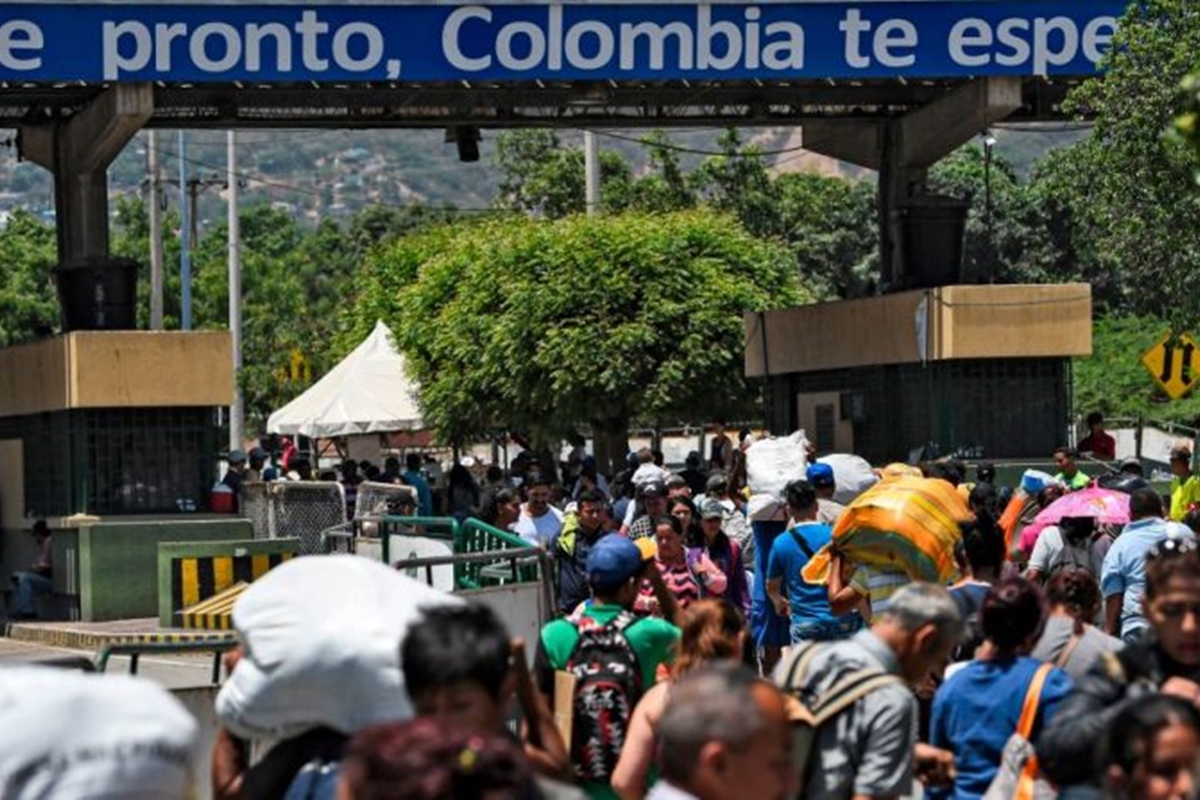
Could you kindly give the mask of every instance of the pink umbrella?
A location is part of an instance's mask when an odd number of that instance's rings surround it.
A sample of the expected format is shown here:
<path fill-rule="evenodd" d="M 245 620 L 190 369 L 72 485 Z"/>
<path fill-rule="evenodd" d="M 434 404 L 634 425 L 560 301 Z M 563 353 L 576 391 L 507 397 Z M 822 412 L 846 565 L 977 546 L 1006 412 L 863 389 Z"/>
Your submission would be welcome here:
<path fill-rule="evenodd" d="M 1124 525 L 1130 521 L 1129 495 L 1121 492 L 1094 487 L 1067 494 L 1052 503 L 1035 517 L 1034 521 L 1021 532 L 1021 547 L 1029 553 L 1041 531 L 1048 526 L 1057 525 L 1065 518 L 1092 518 L 1099 524 Z"/>

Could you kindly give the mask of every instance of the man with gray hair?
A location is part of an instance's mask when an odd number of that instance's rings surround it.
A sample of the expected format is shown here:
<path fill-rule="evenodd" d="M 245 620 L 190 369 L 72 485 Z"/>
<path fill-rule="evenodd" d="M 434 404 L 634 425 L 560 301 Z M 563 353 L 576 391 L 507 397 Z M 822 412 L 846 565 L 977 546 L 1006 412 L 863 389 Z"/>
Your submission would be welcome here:
<path fill-rule="evenodd" d="M 790 734 L 783 694 L 773 685 L 741 666 L 726 662 L 692 670 L 672 686 L 667 705 L 658 726 L 661 778 L 648 795 L 647 800 L 784 800 L 795 796 L 798 789 L 790 757 Z"/>
<path fill-rule="evenodd" d="M 934 777 L 944 775 L 953 759 L 949 753 L 917 744 L 917 701 L 910 688 L 942 669 L 951 650 L 962 637 L 963 623 L 957 604 L 945 588 L 925 583 L 912 583 L 895 592 L 887 610 L 878 616 L 871 628 L 841 642 L 801 646 L 776 670 L 776 681 L 796 702 L 792 709 L 815 710 L 871 680 L 872 689 L 818 725 L 804 772 L 805 797 L 851 800 L 893 798 L 911 794 L 914 767 Z M 806 714 L 795 713 L 794 719 L 804 719 Z"/>

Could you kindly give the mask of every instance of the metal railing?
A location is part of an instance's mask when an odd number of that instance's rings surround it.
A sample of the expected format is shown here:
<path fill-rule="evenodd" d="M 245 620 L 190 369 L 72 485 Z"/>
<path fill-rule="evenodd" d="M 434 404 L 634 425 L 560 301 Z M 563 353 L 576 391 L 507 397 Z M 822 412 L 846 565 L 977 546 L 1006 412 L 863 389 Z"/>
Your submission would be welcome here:
<path fill-rule="evenodd" d="M 212 684 L 217 686 L 220 682 L 223 655 L 237 646 L 238 640 L 233 635 L 225 639 L 211 639 L 189 642 L 160 642 L 116 643 L 103 646 L 99 651 L 95 660 L 95 672 L 106 673 L 110 659 L 114 656 L 129 656 L 129 674 L 134 675 L 138 673 L 140 656 L 144 654 L 170 654 L 211 652 L 213 657 L 212 670 Z"/>
<path fill-rule="evenodd" d="M 543 624 L 553 617 L 555 606 L 554 588 L 551 576 L 552 561 L 548 553 L 540 547 L 527 547 L 437 556 L 401 560 L 392 565 L 395 569 L 403 571 L 424 570 L 427 585 L 434 585 L 433 568 L 440 566 L 453 566 L 457 575 L 461 566 L 474 565 L 480 573 L 489 573 L 488 578 L 495 581 L 495 585 L 503 585 L 537 583 L 540 588 L 544 613 Z M 483 586 L 460 586 L 463 589 L 477 589 Z M 531 569 L 535 571 L 533 579 L 529 579 Z"/>

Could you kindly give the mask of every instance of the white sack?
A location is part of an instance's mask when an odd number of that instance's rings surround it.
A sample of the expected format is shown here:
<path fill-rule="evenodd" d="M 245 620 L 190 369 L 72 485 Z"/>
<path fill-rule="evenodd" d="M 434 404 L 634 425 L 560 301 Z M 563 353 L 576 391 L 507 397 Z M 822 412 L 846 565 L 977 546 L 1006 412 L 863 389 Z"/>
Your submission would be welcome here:
<path fill-rule="evenodd" d="M 49 667 L 27 666 L 0 668 L 0 795 L 7 800 L 116 800 L 123 797 L 144 800 L 182 800 L 190 794 L 197 768 L 199 735 L 198 723 L 166 689 L 147 679 L 118 675 L 97 675 Z"/>
<path fill-rule="evenodd" d="M 751 522 L 766 521 L 788 521 L 786 502 L 772 495 L 766 494 L 754 494 L 749 499 L 747 505 L 747 517 Z"/>
<path fill-rule="evenodd" d="M 231 618 L 246 652 L 217 696 L 216 709 L 220 722 L 242 738 L 288 739 L 320 725 L 350 734 L 369 724 L 411 718 L 412 711 L 403 682 L 399 650 L 404 634 L 425 608 L 462 602 L 457 598 L 406 577 L 385 565 L 355 555 L 306 556 L 285 562 L 252 584 L 235 604 Z"/>
<path fill-rule="evenodd" d="M 769 494 L 782 499 L 787 483 L 805 478 L 807 465 L 807 441 L 803 429 L 785 437 L 760 439 L 752 444 L 746 452 L 747 481 L 752 494 Z"/>
<path fill-rule="evenodd" d="M 833 499 L 843 505 L 848 505 L 861 494 L 878 482 L 878 477 L 865 459 L 853 454 L 833 454 L 817 459 L 817 462 L 829 465 L 833 470 L 836 485 Z"/>

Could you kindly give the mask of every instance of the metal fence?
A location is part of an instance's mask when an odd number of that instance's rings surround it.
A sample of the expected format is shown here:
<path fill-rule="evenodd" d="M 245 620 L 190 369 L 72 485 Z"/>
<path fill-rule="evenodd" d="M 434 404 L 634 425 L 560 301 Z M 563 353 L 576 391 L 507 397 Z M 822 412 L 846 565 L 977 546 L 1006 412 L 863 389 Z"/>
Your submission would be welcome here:
<path fill-rule="evenodd" d="M 256 539 L 296 538 L 300 540 L 302 554 L 316 554 L 324 551 L 323 532 L 346 525 L 346 504 L 342 486 L 335 482 L 302 482 L 277 481 L 246 483 L 241 487 L 241 513 L 252 522 Z"/>
<path fill-rule="evenodd" d="M 356 499 L 354 516 L 356 520 L 372 517 L 380 517 L 399 513 L 397 507 L 400 500 L 409 500 L 415 505 L 418 500 L 416 490 L 411 486 L 370 482 L 363 482 L 358 485 Z"/>

